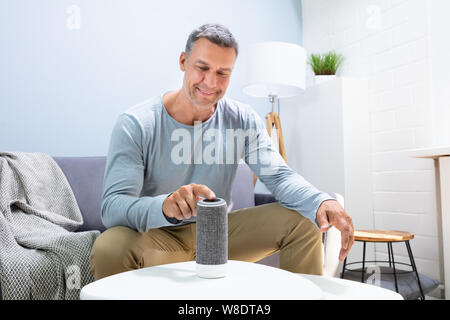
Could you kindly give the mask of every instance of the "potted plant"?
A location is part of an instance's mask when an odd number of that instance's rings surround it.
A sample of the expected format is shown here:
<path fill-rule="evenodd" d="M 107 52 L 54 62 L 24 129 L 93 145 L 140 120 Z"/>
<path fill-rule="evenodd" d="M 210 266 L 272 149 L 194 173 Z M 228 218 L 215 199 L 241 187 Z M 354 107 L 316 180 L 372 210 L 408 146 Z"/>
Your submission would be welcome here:
<path fill-rule="evenodd" d="M 336 73 L 339 67 L 340 67 L 344 60 L 343 56 L 333 51 L 323 54 L 311 54 L 308 60 L 308 63 L 311 67 L 315 75 L 315 82 L 316 84 L 336 78 Z"/>

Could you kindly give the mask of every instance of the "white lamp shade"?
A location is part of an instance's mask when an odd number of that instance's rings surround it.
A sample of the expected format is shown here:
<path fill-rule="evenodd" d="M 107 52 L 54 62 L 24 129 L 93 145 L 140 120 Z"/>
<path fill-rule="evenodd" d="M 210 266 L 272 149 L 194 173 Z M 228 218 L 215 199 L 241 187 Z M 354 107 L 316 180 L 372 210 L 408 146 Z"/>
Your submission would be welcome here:
<path fill-rule="evenodd" d="M 276 95 L 280 98 L 290 97 L 295 96 L 304 92 L 306 79 L 306 50 L 300 46 L 295 44 L 283 42 L 261 42 L 251 46 L 244 58 L 243 68 L 244 72 L 244 81 L 243 92 L 251 96 L 260 97 L 267 97 L 270 95 Z"/>

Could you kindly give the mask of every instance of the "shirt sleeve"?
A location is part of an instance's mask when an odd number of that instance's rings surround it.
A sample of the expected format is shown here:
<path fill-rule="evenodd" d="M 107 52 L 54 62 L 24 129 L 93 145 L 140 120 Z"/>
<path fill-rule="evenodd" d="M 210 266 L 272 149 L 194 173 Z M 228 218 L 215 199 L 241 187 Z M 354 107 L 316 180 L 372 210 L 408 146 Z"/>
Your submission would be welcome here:
<path fill-rule="evenodd" d="M 328 194 L 320 191 L 307 181 L 303 177 L 288 166 L 280 154 L 274 147 L 274 143 L 268 134 L 264 123 L 257 113 L 249 108 L 248 121 L 248 127 L 246 131 L 245 150 L 245 161 L 251 169 L 274 196 L 280 205 L 289 209 L 295 210 L 310 220 L 318 227 L 318 223 L 316 217 L 317 211 L 322 202 L 326 200 L 336 200 Z"/>
<path fill-rule="evenodd" d="M 138 122 L 128 114 L 121 114 L 118 118 L 112 132 L 107 158 L 103 186 L 101 211 L 103 224 L 108 228 L 115 226 L 126 226 L 141 232 L 154 228 L 173 225 L 169 219 L 163 214 L 162 205 L 164 201 L 169 194 L 163 194 L 152 197 L 146 196 L 140 196 L 143 186 L 145 165 L 144 167 L 143 140 L 142 129 Z"/>

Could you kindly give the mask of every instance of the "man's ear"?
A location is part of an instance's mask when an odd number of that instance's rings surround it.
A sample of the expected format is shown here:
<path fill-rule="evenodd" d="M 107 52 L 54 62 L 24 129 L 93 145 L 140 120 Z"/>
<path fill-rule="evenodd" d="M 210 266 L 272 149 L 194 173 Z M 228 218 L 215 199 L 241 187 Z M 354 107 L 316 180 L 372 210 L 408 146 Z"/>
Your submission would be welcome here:
<path fill-rule="evenodd" d="M 181 71 L 185 72 L 184 71 L 186 70 L 187 58 L 185 51 L 184 53 L 183 51 L 180 55 L 179 62 Z"/>

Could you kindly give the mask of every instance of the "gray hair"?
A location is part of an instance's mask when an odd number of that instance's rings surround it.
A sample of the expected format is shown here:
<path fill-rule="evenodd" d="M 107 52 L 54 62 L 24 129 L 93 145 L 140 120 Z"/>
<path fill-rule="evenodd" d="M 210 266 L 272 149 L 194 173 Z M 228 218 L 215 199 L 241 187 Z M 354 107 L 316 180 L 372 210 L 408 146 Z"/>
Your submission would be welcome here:
<path fill-rule="evenodd" d="M 237 57 L 238 54 L 238 44 L 236 40 L 232 34 L 225 26 L 218 24 L 205 24 L 192 31 L 188 38 L 185 49 L 186 56 L 188 57 L 193 48 L 194 44 L 198 39 L 203 38 L 207 39 L 213 43 L 218 45 L 222 47 L 234 48 Z"/>

